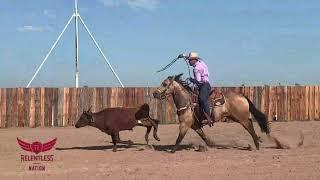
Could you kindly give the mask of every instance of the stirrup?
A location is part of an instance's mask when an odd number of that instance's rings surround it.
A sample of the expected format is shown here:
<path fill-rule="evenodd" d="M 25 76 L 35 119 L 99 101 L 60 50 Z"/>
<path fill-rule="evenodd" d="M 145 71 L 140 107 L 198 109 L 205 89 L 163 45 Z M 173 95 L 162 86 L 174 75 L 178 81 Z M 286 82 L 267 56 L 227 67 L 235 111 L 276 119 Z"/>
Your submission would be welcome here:
<path fill-rule="evenodd" d="M 202 121 L 201 122 L 201 123 L 206 125 L 209 124 L 214 124 L 214 121 L 210 121 L 206 119 Z"/>

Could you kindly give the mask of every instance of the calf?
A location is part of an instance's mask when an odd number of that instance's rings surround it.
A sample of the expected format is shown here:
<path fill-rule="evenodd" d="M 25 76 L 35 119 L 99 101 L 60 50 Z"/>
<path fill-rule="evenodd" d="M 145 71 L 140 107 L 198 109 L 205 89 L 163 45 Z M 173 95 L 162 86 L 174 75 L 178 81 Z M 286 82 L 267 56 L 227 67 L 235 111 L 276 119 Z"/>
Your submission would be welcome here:
<path fill-rule="evenodd" d="M 116 152 L 116 145 L 119 140 L 119 132 L 126 130 L 132 130 L 136 126 L 142 126 L 147 127 L 147 131 L 145 135 L 145 139 L 148 145 L 149 139 L 148 141 L 148 136 L 153 126 L 154 129 L 154 133 L 153 135 L 156 140 L 160 141 L 157 135 L 157 132 L 159 121 L 151 118 L 149 114 L 150 109 L 148 104 L 144 104 L 136 108 L 118 107 L 111 108 L 107 108 L 95 113 L 91 112 L 91 107 L 88 111 L 84 111 L 75 125 L 76 128 L 80 128 L 88 125 L 94 127 L 95 127 L 109 135 L 111 135 L 113 144 L 113 151 Z"/>

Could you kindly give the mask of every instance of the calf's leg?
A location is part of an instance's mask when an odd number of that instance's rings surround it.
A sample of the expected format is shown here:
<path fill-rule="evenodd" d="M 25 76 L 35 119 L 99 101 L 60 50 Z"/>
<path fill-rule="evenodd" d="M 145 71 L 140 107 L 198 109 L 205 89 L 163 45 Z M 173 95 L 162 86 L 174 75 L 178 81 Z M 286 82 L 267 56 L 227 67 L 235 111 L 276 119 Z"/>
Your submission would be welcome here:
<path fill-rule="evenodd" d="M 116 146 L 117 142 L 118 138 L 119 140 L 119 132 L 114 132 L 111 134 L 113 145 L 113 152 L 116 152 L 117 150 L 117 144 Z"/>
<path fill-rule="evenodd" d="M 117 132 L 117 134 L 116 138 L 117 142 L 121 142 L 119 132 Z"/>
<path fill-rule="evenodd" d="M 149 138 L 148 137 L 150 132 L 152 128 L 152 126 L 148 126 L 150 127 L 147 127 L 147 132 L 146 130 L 145 139 L 148 146 L 149 140 Z"/>
<path fill-rule="evenodd" d="M 153 135 L 154 139 L 157 139 L 155 140 L 160 141 L 160 139 L 157 135 L 158 126 L 159 120 L 153 119 L 151 119 L 151 123 L 153 127 Z"/>

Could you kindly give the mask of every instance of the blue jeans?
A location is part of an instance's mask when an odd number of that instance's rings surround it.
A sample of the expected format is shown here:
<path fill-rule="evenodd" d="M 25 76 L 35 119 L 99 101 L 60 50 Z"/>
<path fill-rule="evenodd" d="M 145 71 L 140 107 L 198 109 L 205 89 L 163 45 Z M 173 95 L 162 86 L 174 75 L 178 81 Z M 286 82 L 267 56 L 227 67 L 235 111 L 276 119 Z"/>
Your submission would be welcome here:
<path fill-rule="evenodd" d="M 209 83 L 207 82 L 205 83 L 204 83 L 200 85 L 199 86 L 199 94 L 198 98 L 200 110 L 203 110 L 206 114 L 210 116 L 210 110 L 208 100 L 211 90 L 211 87 Z"/>

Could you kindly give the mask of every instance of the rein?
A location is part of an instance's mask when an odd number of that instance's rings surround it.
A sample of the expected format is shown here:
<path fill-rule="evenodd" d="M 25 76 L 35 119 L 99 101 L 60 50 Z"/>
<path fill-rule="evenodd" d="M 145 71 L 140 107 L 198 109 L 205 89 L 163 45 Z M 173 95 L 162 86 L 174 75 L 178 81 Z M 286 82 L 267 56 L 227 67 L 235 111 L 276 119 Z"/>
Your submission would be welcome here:
<path fill-rule="evenodd" d="M 195 93 L 187 91 L 183 86 L 182 89 L 185 93 L 186 93 L 190 95 L 190 97 L 187 105 L 184 106 L 179 108 L 178 110 L 177 108 L 177 114 L 179 115 L 181 111 L 187 110 L 187 109 L 191 108 L 192 113 L 196 120 L 200 122 L 194 111 L 194 107 L 195 107 L 192 102 L 192 95 Z M 168 88 L 172 85 L 173 81 L 174 81 L 176 80 L 172 80 L 171 82 L 166 88 L 164 92 L 167 91 Z M 166 98 L 163 99 L 167 99 L 168 96 L 166 94 Z M 161 93 L 159 89 L 156 90 Z M 180 86 L 182 86 L 181 84 Z"/>

